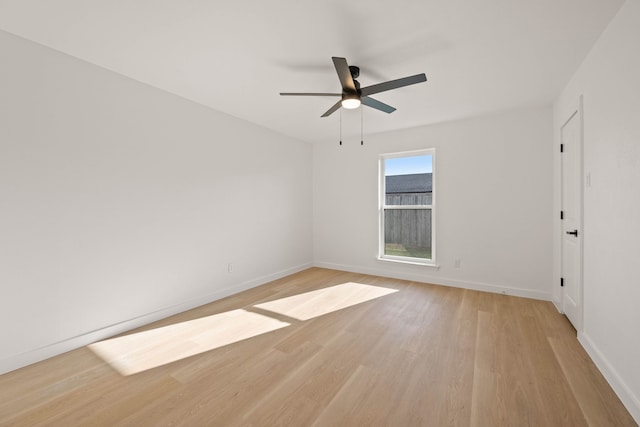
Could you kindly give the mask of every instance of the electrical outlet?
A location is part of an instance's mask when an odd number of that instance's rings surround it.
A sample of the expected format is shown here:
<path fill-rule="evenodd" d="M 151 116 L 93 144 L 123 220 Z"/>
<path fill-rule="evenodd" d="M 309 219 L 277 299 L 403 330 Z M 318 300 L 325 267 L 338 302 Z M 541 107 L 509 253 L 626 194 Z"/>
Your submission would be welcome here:
<path fill-rule="evenodd" d="M 461 266 L 461 260 L 459 259 L 455 259 L 454 262 L 454 268 L 459 269 Z"/>

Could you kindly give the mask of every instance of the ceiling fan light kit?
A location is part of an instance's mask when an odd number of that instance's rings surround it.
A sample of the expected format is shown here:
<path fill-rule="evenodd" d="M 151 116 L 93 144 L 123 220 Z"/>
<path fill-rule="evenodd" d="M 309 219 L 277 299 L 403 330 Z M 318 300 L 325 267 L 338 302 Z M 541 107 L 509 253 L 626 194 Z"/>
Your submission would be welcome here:
<path fill-rule="evenodd" d="M 356 94 L 343 94 L 341 104 L 343 108 L 348 109 L 353 109 L 357 108 L 361 105 L 361 101 L 359 96 Z"/>
<path fill-rule="evenodd" d="M 378 93 L 427 81 L 425 73 L 385 82 L 361 88 L 359 82 L 355 79 L 359 77 L 359 68 L 355 66 L 349 66 L 345 58 L 337 57 L 332 57 L 333 62 L 341 84 L 342 90 L 341 94 L 335 93 L 279 93 L 283 96 L 341 96 L 341 99 L 320 117 L 327 117 L 342 107 L 346 109 L 353 109 L 357 108 L 362 104 L 375 109 L 388 113 L 395 111 L 395 108 L 368 96 Z"/>

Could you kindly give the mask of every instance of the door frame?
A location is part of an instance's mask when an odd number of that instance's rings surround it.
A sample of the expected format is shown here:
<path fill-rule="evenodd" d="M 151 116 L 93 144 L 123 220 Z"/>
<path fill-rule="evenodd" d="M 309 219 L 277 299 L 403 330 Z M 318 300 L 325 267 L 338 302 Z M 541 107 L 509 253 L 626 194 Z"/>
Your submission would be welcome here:
<path fill-rule="evenodd" d="M 584 239 L 585 235 L 584 214 L 584 126 L 583 95 L 579 95 L 577 108 L 571 109 L 566 119 L 562 123 L 558 130 L 559 134 L 560 144 L 564 143 L 562 130 L 573 118 L 577 118 L 578 122 L 579 134 L 576 148 L 577 162 L 580 179 L 578 190 L 577 216 L 579 219 L 579 232 L 581 237 L 578 240 L 578 263 L 579 261 L 578 276 L 576 279 L 576 285 L 579 290 L 578 302 L 579 306 L 579 313 L 577 321 L 574 326 L 579 334 L 583 331 L 584 307 Z M 561 219 L 558 236 L 560 248 L 558 255 L 560 270 L 560 277 L 562 277 L 563 271 L 563 226 Z M 563 196 L 564 192 L 563 183 L 563 172 L 564 165 L 561 152 L 560 157 L 560 175 L 559 179 L 560 195 L 560 210 L 563 210 Z M 564 315 L 565 294 L 565 290 L 561 288 L 560 293 L 559 309 Z"/>

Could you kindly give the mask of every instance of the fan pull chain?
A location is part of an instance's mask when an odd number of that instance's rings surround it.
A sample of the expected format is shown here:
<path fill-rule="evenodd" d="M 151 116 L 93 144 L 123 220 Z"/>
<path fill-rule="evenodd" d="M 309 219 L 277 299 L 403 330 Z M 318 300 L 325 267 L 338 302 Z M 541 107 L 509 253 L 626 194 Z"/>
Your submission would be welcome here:
<path fill-rule="evenodd" d="M 361 108 L 361 147 L 363 144 L 363 113 L 364 109 L 361 105 L 360 110 Z"/>
<path fill-rule="evenodd" d="M 342 108 L 340 108 L 340 138 L 339 145 L 342 146 Z"/>

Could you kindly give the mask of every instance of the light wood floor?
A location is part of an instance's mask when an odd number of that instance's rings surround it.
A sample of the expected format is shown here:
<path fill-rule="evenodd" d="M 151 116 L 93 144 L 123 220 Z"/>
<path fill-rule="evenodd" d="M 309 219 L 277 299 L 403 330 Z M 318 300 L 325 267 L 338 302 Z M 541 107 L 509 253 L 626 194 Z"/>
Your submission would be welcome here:
<path fill-rule="evenodd" d="M 14 426 L 326 426 L 631 426 L 635 423 L 577 341 L 575 331 L 563 316 L 548 302 L 314 268 L 139 329 L 145 330 L 241 309 L 290 324 L 285 327 L 142 372 L 124 377 L 87 347 L 0 376 L 0 426 Z M 364 302 L 304 320 L 270 312 L 255 305 L 348 282 L 352 282 L 397 290 Z"/>

